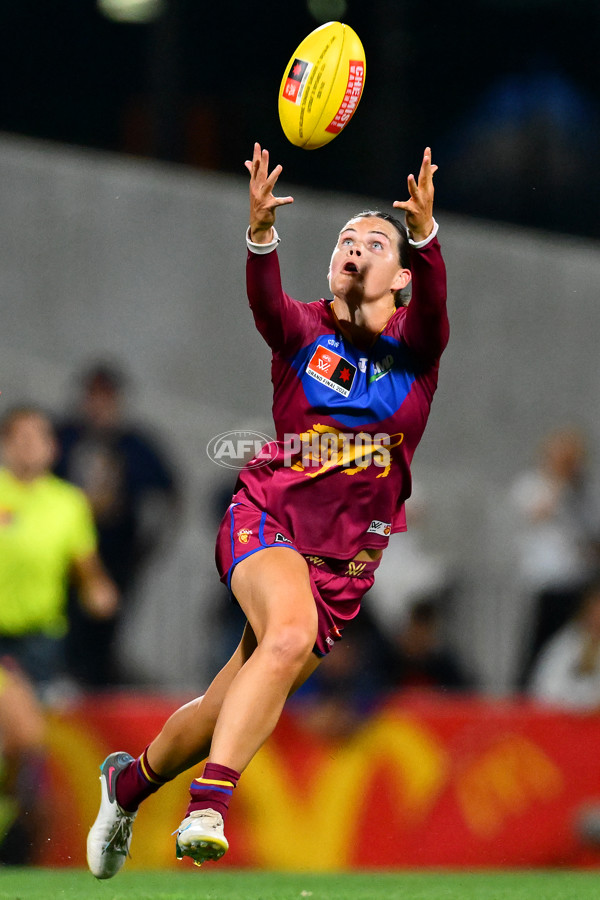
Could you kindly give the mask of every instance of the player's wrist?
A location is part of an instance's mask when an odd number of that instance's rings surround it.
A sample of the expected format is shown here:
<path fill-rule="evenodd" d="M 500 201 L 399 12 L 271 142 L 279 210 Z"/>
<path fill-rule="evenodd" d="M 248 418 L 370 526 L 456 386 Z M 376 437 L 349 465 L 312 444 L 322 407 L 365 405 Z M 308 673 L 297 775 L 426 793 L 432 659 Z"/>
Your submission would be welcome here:
<path fill-rule="evenodd" d="M 426 228 L 414 230 L 409 228 L 408 231 L 409 241 L 410 245 L 418 249 L 425 247 L 428 243 L 434 239 L 438 232 L 439 226 L 434 217 L 432 217 Z"/>
<path fill-rule="evenodd" d="M 272 228 L 271 240 L 267 242 L 254 240 L 252 233 L 252 227 L 249 226 L 246 233 L 246 238 L 248 249 L 252 252 L 258 254 L 264 254 L 272 252 L 280 242 L 279 236 L 274 226 Z"/>
<path fill-rule="evenodd" d="M 251 223 L 249 229 L 250 238 L 253 243 L 262 244 L 271 243 L 273 239 L 273 233 L 274 227 L 272 224 L 268 225 L 255 224 Z"/>

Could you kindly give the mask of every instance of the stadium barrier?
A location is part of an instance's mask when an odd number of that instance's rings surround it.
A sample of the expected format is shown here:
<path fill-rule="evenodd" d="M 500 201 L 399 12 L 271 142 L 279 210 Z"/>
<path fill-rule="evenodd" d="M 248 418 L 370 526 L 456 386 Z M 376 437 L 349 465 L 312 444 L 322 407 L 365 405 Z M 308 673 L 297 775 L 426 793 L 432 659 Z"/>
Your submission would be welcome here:
<path fill-rule="evenodd" d="M 600 863 L 600 851 L 585 845 L 578 836 L 578 818 L 600 798 L 600 714 L 574 714 L 538 708 L 526 702 L 416 695 L 393 695 L 345 738 L 333 739 L 307 730 L 300 706 L 285 713 L 273 736 L 244 773 L 232 805 L 227 831 L 231 849 L 220 865 L 261 867 L 287 870 L 342 870 L 363 867 L 403 868 L 407 867 L 594 866 Z M 85 866 L 85 835 L 98 810 L 98 765 L 111 750 L 125 749 L 139 754 L 182 698 L 125 694 L 88 699 L 68 711 L 52 714 L 49 728 L 48 803 L 48 835 L 37 860 L 42 865 Z M 128 868 L 161 868 L 175 865 L 172 832 L 182 819 L 187 800 L 187 778 L 185 774 L 145 802 L 137 819 Z"/>

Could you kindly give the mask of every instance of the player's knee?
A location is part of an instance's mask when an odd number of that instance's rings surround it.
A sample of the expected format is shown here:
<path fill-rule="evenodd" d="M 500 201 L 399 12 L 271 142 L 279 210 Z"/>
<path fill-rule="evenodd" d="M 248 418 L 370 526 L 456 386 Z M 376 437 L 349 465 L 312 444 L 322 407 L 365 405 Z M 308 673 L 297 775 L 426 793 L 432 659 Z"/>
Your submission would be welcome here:
<path fill-rule="evenodd" d="M 317 635 L 317 622 L 298 622 L 284 625 L 278 628 L 276 632 L 265 639 L 265 648 L 269 655 L 271 665 L 283 673 L 290 673 L 295 675 L 303 666 L 313 650 Z"/>

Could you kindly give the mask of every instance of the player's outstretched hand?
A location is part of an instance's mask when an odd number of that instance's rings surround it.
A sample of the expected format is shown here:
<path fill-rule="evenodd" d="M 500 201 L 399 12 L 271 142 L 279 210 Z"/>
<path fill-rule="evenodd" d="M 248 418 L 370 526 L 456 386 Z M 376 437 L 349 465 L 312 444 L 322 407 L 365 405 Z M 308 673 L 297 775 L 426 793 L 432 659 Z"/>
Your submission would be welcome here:
<path fill-rule="evenodd" d="M 432 165 L 431 158 L 431 148 L 426 147 L 417 181 L 412 173 L 407 180 L 410 197 L 408 201 L 394 201 L 393 207 L 404 210 L 405 214 L 406 225 L 413 240 L 418 241 L 426 239 L 431 233 L 434 227 L 433 216 L 433 200 L 434 196 L 433 175 L 438 170 L 438 165 Z"/>
<path fill-rule="evenodd" d="M 275 211 L 280 206 L 287 205 L 293 202 L 293 197 L 274 197 L 273 190 L 282 170 L 282 165 L 277 165 L 269 175 L 269 154 L 266 149 L 262 149 L 259 143 L 255 143 L 252 160 L 245 161 L 245 166 L 250 174 L 250 235 L 252 240 L 258 243 L 268 243 L 272 238 L 272 227 L 275 221 Z"/>

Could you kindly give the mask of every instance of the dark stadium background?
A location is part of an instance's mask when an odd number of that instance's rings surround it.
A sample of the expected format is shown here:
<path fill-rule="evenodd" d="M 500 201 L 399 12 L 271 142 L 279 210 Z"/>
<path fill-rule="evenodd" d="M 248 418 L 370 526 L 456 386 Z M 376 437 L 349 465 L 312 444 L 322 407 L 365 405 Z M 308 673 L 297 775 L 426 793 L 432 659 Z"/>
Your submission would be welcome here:
<path fill-rule="evenodd" d="M 440 165 L 439 204 L 447 210 L 576 234 L 600 236 L 598 209 L 600 6 L 595 0 L 434 0 L 424 3 L 401 0 L 348 0 L 343 19 L 359 32 L 367 53 L 367 82 L 359 112 L 340 140 L 318 151 L 303 152 L 288 145 L 279 129 L 276 100 L 281 74 L 296 44 L 319 23 L 309 14 L 305 2 L 207 2 L 203 0 L 168 0 L 167 13 L 151 25 L 111 23 L 97 8 L 96 0 L 1 0 L 0 129 L 22 135 L 239 173 L 255 139 L 260 140 L 284 166 L 288 182 L 393 199 L 404 191 L 405 175 L 417 166 L 423 146 L 429 142 Z"/>

